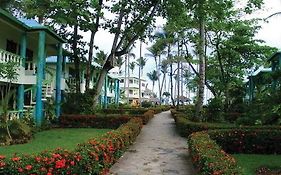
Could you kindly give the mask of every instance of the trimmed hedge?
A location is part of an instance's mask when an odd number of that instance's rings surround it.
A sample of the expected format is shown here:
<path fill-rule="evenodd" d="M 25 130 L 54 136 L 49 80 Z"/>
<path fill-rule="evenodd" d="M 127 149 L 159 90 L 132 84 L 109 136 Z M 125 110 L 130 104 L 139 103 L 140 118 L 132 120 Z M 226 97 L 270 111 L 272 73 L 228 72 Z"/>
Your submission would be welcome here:
<path fill-rule="evenodd" d="M 60 117 L 60 126 L 63 127 L 81 128 L 83 127 L 104 128 L 110 128 L 114 129 L 119 127 L 122 124 L 126 123 L 133 117 L 141 118 L 143 122 L 143 124 L 147 124 L 150 119 L 154 117 L 154 111 L 152 110 L 147 110 L 142 114 L 136 114 L 132 115 L 122 114 L 112 114 L 104 115 L 100 114 L 94 115 L 82 115 L 70 114 L 68 115 L 66 114 Z"/>
<path fill-rule="evenodd" d="M 281 126 L 274 126 L 270 125 L 266 126 L 238 126 L 233 124 L 223 123 L 214 123 L 198 122 L 194 122 L 190 121 L 187 117 L 182 114 L 174 112 L 173 116 L 175 120 L 176 126 L 177 129 L 180 135 L 184 137 L 188 137 L 191 134 L 195 132 L 198 132 L 208 130 L 227 129 L 241 129 L 258 130 L 262 129 L 263 130 L 267 130 L 265 129 L 272 130 L 281 130 Z"/>
<path fill-rule="evenodd" d="M 60 117 L 60 126 L 62 127 L 81 128 L 85 127 L 102 128 L 109 128 L 113 129 L 117 128 L 122 124 L 127 123 L 130 119 L 129 115 L 121 115 L 123 116 L 117 115 L 110 115 L 104 116 L 90 115 L 72 114 L 66 115 L 66 114 Z"/>
<path fill-rule="evenodd" d="M 208 132 L 211 138 L 217 142 L 226 152 L 230 153 L 234 153 L 257 154 L 281 154 L 281 130 L 245 130 L 237 129 L 235 130 L 216 130 L 210 131 Z"/>
<path fill-rule="evenodd" d="M 107 133 L 102 137 L 98 139 L 92 139 L 85 143 L 78 145 L 75 151 L 71 151 L 63 150 L 59 148 L 53 151 L 45 151 L 38 155 L 28 155 L 20 157 L 15 155 L 15 157 L 8 159 L 0 155 L 0 175 L 29 174 L 45 175 L 66 174 L 105 174 L 109 171 L 109 167 L 119 158 L 127 146 L 133 142 L 139 133 L 142 127 L 142 123 L 141 119 L 137 118 L 132 118 L 129 122 L 121 126 L 116 130 Z"/>
<path fill-rule="evenodd" d="M 241 174 L 241 171 L 237 165 L 235 159 L 230 155 L 225 152 L 215 141 L 211 139 L 207 132 L 195 132 L 197 133 L 192 133 L 188 138 L 189 150 L 191 155 L 192 161 L 195 166 L 200 172 L 200 174 L 205 175 L 237 175 Z"/>

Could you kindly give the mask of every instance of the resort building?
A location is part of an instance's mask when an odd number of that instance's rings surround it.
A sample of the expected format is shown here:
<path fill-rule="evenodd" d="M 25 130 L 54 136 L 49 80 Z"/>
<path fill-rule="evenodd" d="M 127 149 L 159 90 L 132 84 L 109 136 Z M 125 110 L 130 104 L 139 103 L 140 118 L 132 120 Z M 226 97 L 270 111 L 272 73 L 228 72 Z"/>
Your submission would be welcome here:
<path fill-rule="evenodd" d="M 62 71 L 62 67 L 63 53 L 62 46 L 65 41 L 53 31 L 46 27 L 38 23 L 34 20 L 22 19 L 18 19 L 1 9 L 0 10 L 0 24 L 1 28 L 0 37 L 0 63 L 3 65 L 13 62 L 17 66 L 16 70 L 17 76 L 16 80 L 11 81 L 3 76 L 0 80 L 1 86 L 5 86 L 9 83 L 12 83 L 12 89 L 17 91 L 16 96 L 17 102 L 12 104 L 11 107 L 17 110 L 16 115 L 21 116 L 25 110 L 25 107 L 34 106 L 35 110 L 34 114 L 36 123 L 40 126 L 43 119 L 44 103 L 49 96 L 51 81 L 47 79 L 48 77 L 46 69 L 46 59 L 47 57 L 56 55 L 58 59 L 54 76 L 56 81 L 54 82 L 55 90 L 56 117 L 60 115 L 61 91 L 65 88 L 61 86 L 61 82 L 63 82 Z"/>

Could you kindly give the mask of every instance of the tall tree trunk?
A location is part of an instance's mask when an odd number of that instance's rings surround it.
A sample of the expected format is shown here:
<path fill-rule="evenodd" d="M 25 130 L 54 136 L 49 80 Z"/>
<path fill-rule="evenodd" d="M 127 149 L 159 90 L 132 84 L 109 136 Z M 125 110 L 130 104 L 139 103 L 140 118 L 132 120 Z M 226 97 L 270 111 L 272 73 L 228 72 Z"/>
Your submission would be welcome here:
<path fill-rule="evenodd" d="M 160 106 L 161 104 L 162 99 L 162 95 L 161 92 L 162 94 L 161 89 L 161 79 L 160 81 L 161 76 L 160 71 L 159 73 L 161 62 L 161 53 L 159 56 L 159 62 L 157 63 L 159 63 L 157 68 L 158 80 L 159 94 Z"/>
<path fill-rule="evenodd" d="M 86 80 L 85 89 L 88 90 L 89 88 L 90 81 L 91 75 L 91 68 L 93 56 L 94 41 L 96 33 L 97 33 L 99 27 L 100 15 L 100 14 L 102 7 L 103 0 L 99 0 L 99 6 L 97 10 L 97 15 L 94 27 L 91 31 L 91 35 L 90 40 L 89 47 L 88 62 L 86 70 Z"/>
<path fill-rule="evenodd" d="M 198 89 L 196 107 L 196 118 L 199 120 L 201 120 L 202 111 L 204 96 L 205 75 L 205 56 L 204 52 L 205 48 L 205 22 L 203 17 L 203 14 L 199 14 L 201 15 L 199 21 L 199 36 L 200 34 L 198 51 L 199 55 L 199 78 Z M 201 7 L 198 8 L 203 8 L 203 3 L 204 2 L 200 1 Z"/>
<path fill-rule="evenodd" d="M 142 88 L 141 83 L 142 85 L 141 80 L 141 65 L 142 51 L 142 42 L 140 39 L 140 51 L 139 66 L 139 72 L 138 76 L 139 82 L 139 106 L 141 106 L 141 99 L 142 97 L 141 86 Z"/>
<path fill-rule="evenodd" d="M 178 42 L 178 54 L 177 67 L 178 71 L 177 69 L 177 109 L 179 109 L 179 104 L 180 98 L 179 100 L 180 92 L 180 55 L 181 57 L 180 53 L 180 49 L 179 40 Z"/>
<path fill-rule="evenodd" d="M 127 93 L 126 89 L 127 77 L 127 67 L 128 65 L 127 64 L 128 54 L 126 54 L 125 59 L 125 71 L 124 75 L 125 73 L 124 78 L 124 96 L 126 96 L 126 91 Z"/>
<path fill-rule="evenodd" d="M 80 93 L 80 60 L 78 56 L 78 50 L 77 46 L 78 38 L 78 25 L 76 25 L 78 24 L 74 25 L 74 29 L 73 42 L 73 54 L 75 66 L 75 85 L 76 93 Z"/>
<path fill-rule="evenodd" d="M 173 63 L 171 62 L 170 65 L 170 94 L 173 107 L 174 105 L 175 107 L 175 103 L 173 93 Z M 168 47 L 168 56 L 170 60 L 171 60 L 170 55 L 170 44 Z"/>
<path fill-rule="evenodd" d="M 130 89 L 129 91 L 130 85 L 130 66 L 129 68 L 130 62 L 130 56 L 128 56 L 128 67 L 127 65 L 128 69 L 127 72 L 128 70 L 128 82 L 127 87 L 128 91 L 127 92 L 127 104 L 129 104 L 130 100 L 129 102 L 130 97 L 129 99 L 130 93 Z"/>

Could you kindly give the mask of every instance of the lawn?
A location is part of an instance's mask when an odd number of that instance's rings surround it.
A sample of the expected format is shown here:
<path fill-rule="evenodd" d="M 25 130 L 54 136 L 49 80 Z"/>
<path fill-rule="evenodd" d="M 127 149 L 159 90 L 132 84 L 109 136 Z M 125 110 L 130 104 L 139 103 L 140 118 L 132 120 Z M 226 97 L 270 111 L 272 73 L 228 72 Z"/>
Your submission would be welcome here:
<path fill-rule="evenodd" d="M 243 174 L 248 175 L 255 175 L 255 172 L 259 167 L 264 166 L 271 168 L 281 168 L 281 155 L 266 155 L 248 154 L 235 154 L 233 155 L 237 161 L 239 166 L 242 167 L 243 171 Z"/>
<path fill-rule="evenodd" d="M 16 145 L 6 146 L 1 146 L 0 149 L 0 155 L 4 155 L 8 157 L 12 157 L 14 153 L 23 154 L 34 154 L 39 153 L 45 150 L 52 150 L 59 147 L 62 148 L 69 150 L 74 150 L 76 146 L 78 143 L 82 143 L 90 139 L 91 138 L 98 137 L 107 132 L 111 130 L 109 129 L 102 129 L 84 128 L 70 129 L 66 128 L 68 129 L 55 129 L 39 132 L 34 135 L 34 137 L 29 143 Z"/>

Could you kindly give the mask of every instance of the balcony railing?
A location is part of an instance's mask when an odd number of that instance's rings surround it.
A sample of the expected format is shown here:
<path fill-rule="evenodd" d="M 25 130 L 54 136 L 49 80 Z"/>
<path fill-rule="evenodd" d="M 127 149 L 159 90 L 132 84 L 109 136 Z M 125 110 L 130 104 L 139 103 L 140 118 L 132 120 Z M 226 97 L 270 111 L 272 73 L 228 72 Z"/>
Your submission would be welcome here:
<path fill-rule="evenodd" d="M 17 63 L 18 63 L 20 66 L 22 62 L 22 58 L 18 55 L 12 53 L 2 49 L 0 49 L 0 63 L 12 62 Z"/>

